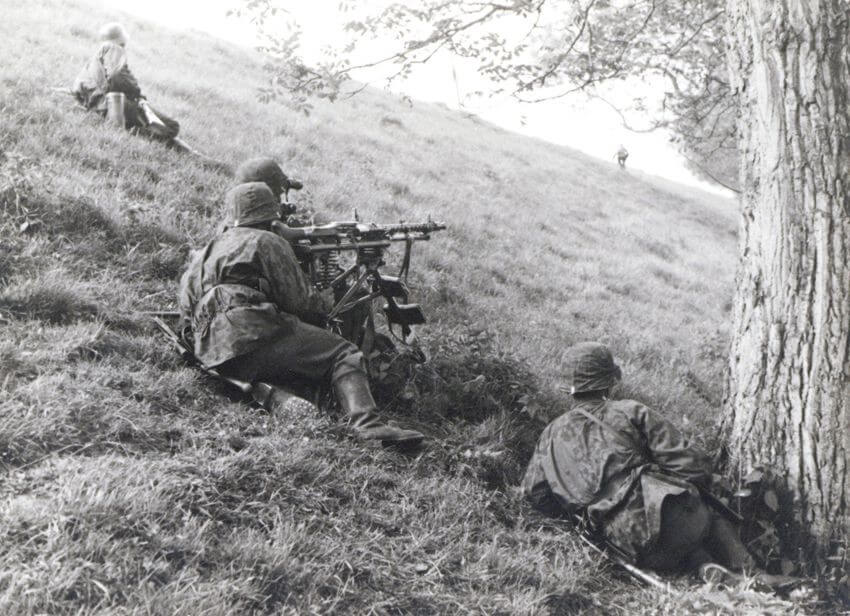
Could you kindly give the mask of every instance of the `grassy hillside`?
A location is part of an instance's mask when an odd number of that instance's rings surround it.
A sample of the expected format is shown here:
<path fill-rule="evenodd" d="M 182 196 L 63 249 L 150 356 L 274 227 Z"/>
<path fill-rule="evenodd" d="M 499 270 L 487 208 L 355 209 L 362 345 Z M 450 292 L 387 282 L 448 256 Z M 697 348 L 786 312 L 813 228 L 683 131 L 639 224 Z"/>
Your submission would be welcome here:
<path fill-rule="evenodd" d="M 611 344 L 627 376 L 626 394 L 651 404 L 692 430 L 696 439 L 713 447 L 733 275 L 735 215 L 731 202 L 644 181 L 567 149 L 517 136 L 435 105 L 412 106 L 372 90 L 307 117 L 255 101 L 263 76 L 259 57 L 203 35 L 170 31 L 80 2 L 0 0 L 0 311 L 0 614 L 475 613 L 497 614 L 680 613 L 705 605 L 706 589 L 677 598 L 638 587 L 583 548 L 566 529 L 527 510 L 512 491 L 543 421 L 565 409 L 559 374 L 562 351 L 576 340 L 595 339 Z M 432 321 L 419 332 L 432 358 L 408 384 L 419 393 L 412 401 L 384 391 L 388 410 L 433 436 L 433 444 L 412 457 L 359 445 L 341 437 L 324 417 L 270 415 L 179 362 L 139 311 L 173 308 L 176 281 L 189 249 L 201 246 L 215 231 L 229 178 L 160 145 L 108 128 L 47 87 L 69 84 L 92 49 L 98 24 L 121 18 L 131 31 L 130 62 L 149 99 L 180 120 L 184 137 L 201 150 L 232 164 L 259 153 L 272 155 L 307 186 L 299 201 L 334 218 L 347 218 L 356 206 L 362 218 L 388 222 L 433 217 L 451 225 L 414 255 L 412 286 Z"/>

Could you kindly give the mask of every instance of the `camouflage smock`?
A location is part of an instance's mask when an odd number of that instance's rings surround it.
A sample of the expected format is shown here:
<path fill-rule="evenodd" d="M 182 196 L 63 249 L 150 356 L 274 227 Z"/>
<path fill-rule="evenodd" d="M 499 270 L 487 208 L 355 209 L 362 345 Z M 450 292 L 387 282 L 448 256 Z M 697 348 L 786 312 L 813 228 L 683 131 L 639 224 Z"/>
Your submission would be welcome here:
<path fill-rule="evenodd" d="M 602 531 L 607 539 L 635 558 L 657 540 L 661 524 L 661 506 L 665 496 L 697 491 L 692 483 L 705 484 L 710 478 L 710 462 L 706 456 L 690 446 L 679 430 L 638 402 L 629 400 L 613 401 L 595 399 L 579 403 L 577 407 L 554 420 L 543 430 L 521 485 L 525 494 L 538 508 L 551 511 L 553 506 L 569 513 L 586 514 L 592 526 Z M 605 423 L 605 427 L 583 415 L 578 409 L 582 409 Z"/>
<path fill-rule="evenodd" d="M 180 281 L 179 300 L 181 316 L 191 323 L 194 334 L 195 355 L 207 366 L 215 366 L 233 358 L 255 350 L 274 340 L 291 333 L 292 314 L 302 319 L 327 311 L 324 300 L 307 281 L 288 242 L 272 232 L 245 227 L 228 229 L 210 242 L 203 250 L 196 253 Z"/>
<path fill-rule="evenodd" d="M 135 101 L 142 97 L 141 91 L 137 81 L 127 65 L 127 57 L 125 48 L 113 41 L 107 41 L 102 43 L 98 50 L 81 71 L 74 83 L 72 91 L 81 104 L 90 109 L 105 111 L 106 107 L 105 93 L 110 92 L 123 92 L 128 99 Z"/>

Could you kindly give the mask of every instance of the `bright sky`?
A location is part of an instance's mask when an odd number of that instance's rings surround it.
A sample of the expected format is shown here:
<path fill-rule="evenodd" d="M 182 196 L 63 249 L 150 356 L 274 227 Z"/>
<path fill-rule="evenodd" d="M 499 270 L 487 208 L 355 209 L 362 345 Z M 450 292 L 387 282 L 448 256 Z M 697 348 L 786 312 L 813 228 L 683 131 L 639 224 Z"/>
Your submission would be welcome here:
<path fill-rule="evenodd" d="M 686 169 L 684 160 L 668 142 L 668 135 L 660 131 L 646 134 L 632 132 L 623 127 L 619 115 L 600 100 L 589 100 L 581 94 L 554 101 L 532 104 L 522 104 L 507 97 L 471 100 L 465 95 L 480 88 L 481 84 L 473 70 L 450 57 L 444 57 L 417 70 L 410 79 L 393 87 L 393 91 L 405 94 L 416 100 L 439 102 L 458 109 L 458 93 L 464 109 L 506 129 L 576 149 L 613 164 L 616 151 L 621 143 L 629 150 L 628 167 L 730 197 L 729 191 L 699 179 Z M 248 22 L 226 14 L 228 9 L 244 6 L 244 0 L 101 0 L 105 6 L 134 14 L 177 30 L 196 29 L 241 45 L 255 47 L 255 29 Z M 317 53 L 324 45 L 337 40 L 338 27 L 352 16 L 337 13 L 338 0 L 280 0 L 279 4 L 288 8 L 302 27 L 305 46 Z M 375 82 L 374 86 L 383 87 L 383 83 Z M 458 81 L 453 78 L 453 68 Z"/>

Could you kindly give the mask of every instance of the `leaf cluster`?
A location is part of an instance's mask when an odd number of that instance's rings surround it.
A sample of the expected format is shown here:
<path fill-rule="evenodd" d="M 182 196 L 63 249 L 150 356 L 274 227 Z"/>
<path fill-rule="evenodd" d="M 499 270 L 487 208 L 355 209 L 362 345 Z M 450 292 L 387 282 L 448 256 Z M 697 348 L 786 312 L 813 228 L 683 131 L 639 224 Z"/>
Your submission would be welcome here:
<path fill-rule="evenodd" d="M 267 66 L 269 81 L 260 94 L 266 100 L 280 97 L 307 114 L 315 97 L 333 100 L 358 93 L 366 86 L 352 82 L 367 70 L 383 68 L 386 86 L 409 77 L 417 67 L 442 54 L 458 57 L 474 67 L 486 84 L 486 95 L 505 94 L 528 103 L 557 99 L 580 91 L 602 98 L 619 112 L 626 127 L 636 130 L 670 129 L 676 144 L 698 174 L 736 191 L 737 165 L 734 104 L 726 77 L 724 36 L 725 4 L 722 0 L 515 0 L 470 2 L 466 0 L 423 0 L 391 3 L 370 16 L 355 12 L 350 2 L 340 2 L 339 11 L 352 16 L 343 29 L 347 37 L 328 48 L 320 62 L 306 62 L 300 47 L 301 27 L 292 19 L 271 28 L 266 20 L 275 11 L 273 0 L 247 0 L 244 10 L 258 25 L 265 44 L 260 48 L 274 59 Z M 611 84 L 641 85 L 631 101 L 620 95 L 613 101 L 607 93 Z M 394 40 L 389 51 L 366 53 L 370 60 L 357 62 L 365 46 L 378 41 Z"/>

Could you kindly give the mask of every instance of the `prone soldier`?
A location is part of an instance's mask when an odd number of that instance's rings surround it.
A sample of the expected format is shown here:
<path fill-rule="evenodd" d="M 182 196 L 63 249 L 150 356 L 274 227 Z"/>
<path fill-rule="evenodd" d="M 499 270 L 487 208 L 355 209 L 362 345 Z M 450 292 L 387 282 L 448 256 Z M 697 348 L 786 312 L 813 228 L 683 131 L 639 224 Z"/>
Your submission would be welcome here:
<path fill-rule="evenodd" d="M 195 255 L 180 282 L 179 303 L 182 322 L 193 331 L 195 356 L 204 364 L 224 376 L 248 382 L 262 381 L 284 385 L 293 378 L 307 380 L 318 385 L 330 385 L 356 437 L 363 440 L 377 440 L 387 445 L 415 445 L 425 438 L 421 433 L 388 425 L 379 417 L 366 374 L 364 357 L 356 346 L 320 326 L 330 306 L 330 298 L 319 293 L 306 279 L 288 242 L 271 230 L 274 222 L 280 220 L 279 201 L 265 183 L 252 182 L 238 185 L 229 191 L 226 200 L 231 215 L 225 230 Z"/>
<path fill-rule="evenodd" d="M 640 567 L 661 570 L 700 570 L 704 576 L 738 579 L 731 571 L 750 571 L 764 584 L 780 586 L 794 580 L 785 576 L 772 576 L 756 570 L 754 560 L 741 541 L 731 521 L 717 507 L 707 490 L 711 477 L 710 459 L 690 443 L 671 423 L 634 400 L 610 400 L 610 393 L 622 376 L 607 346 L 587 341 L 571 348 L 568 353 L 568 378 L 576 406 L 550 423 L 541 435 L 521 485 L 525 495 L 537 508 L 552 514 L 580 515 L 617 552 Z"/>

